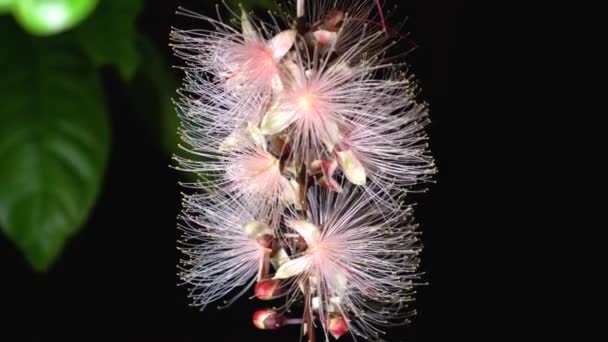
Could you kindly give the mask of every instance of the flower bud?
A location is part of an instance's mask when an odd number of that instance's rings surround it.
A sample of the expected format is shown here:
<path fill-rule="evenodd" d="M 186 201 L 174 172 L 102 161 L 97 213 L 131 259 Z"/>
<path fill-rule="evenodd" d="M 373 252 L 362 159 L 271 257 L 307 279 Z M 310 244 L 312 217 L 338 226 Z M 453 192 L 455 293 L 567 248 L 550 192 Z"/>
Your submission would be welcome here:
<path fill-rule="evenodd" d="M 275 330 L 279 328 L 285 324 L 285 318 L 272 309 L 264 309 L 256 311 L 253 315 L 253 323 L 258 329 L 265 330 Z"/>
<path fill-rule="evenodd" d="M 284 287 L 281 286 L 280 280 L 276 279 L 269 279 L 263 280 L 257 282 L 255 286 L 255 295 L 258 299 L 263 300 L 270 300 L 276 298 L 284 293 Z"/>
<path fill-rule="evenodd" d="M 348 325 L 346 321 L 342 315 L 335 315 L 337 316 L 333 316 L 329 319 L 327 328 L 330 333 L 335 339 L 339 339 L 341 336 L 345 335 L 348 331 Z"/>

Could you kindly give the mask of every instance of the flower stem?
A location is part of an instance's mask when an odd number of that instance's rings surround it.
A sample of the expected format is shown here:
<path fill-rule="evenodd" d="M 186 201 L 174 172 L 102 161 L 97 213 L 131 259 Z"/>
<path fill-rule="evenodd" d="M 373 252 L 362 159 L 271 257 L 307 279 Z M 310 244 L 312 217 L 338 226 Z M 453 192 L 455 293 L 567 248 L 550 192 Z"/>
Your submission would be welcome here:
<path fill-rule="evenodd" d="M 311 296 L 312 294 L 310 290 L 310 280 L 306 276 L 304 283 L 304 287 L 305 291 L 304 295 L 305 299 L 304 314 L 304 323 L 306 327 L 306 333 L 308 336 L 308 342 L 316 342 L 316 336 L 314 330 L 312 315 Z M 307 168 L 306 163 L 303 163 L 300 169 L 298 178 L 299 188 L 299 194 L 298 199 L 300 203 L 302 211 L 301 212 L 302 219 L 307 220 L 307 195 L 308 185 L 307 176 Z"/>
<path fill-rule="evenodd" d="M 311 300 L 311 293 L 310 288 L 309 279 L 307 278 L 304 283 L 305 291 L 305 297 L 304 318 L 304 322 L 306 326 L 306 332 L 308 336 L 308 342 L 316 342 L 316 336 L 313 324 L 313 318 Z"/>
<path fill-rule="evenodd" d="M 299 190 L 298 199 L 300 204 L 302 213 L 301 212 L 302 219 L 307 220 L 307 197 L 306 199 L 308 187 L 307 174 L 307 168 L 305 163 L 301 167 L 299 177 L 298 176 Z"/>

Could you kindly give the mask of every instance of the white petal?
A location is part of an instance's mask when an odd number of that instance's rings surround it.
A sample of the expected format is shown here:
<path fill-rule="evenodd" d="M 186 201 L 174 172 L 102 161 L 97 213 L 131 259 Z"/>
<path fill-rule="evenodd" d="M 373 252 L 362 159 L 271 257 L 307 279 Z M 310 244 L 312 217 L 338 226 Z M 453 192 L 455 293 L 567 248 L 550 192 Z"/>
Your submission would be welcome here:
<path fill-rule="evenodd" d="M 250 122 L 248 122 L 248 126 L 244 133 L 254 144 L 255 146 L 260 148 L 266 151 L 267 148 L 266 143 L 266 139 L 260 130 L 260 129 Z"/>
<path fill-rule="evenodd" d="M 288 127 L 296 118 L 295 111 L 291 110 L 286 110 L 282 109 L 280 105 L 277 103 L 271 107 L 264 117 L 262 121 L 260 129 L 263 134 L 268 135 L 273 135 L 278 133 L 282 131 Z"/>
<path fill-rule="evenodd" d="M 277 269 L 281 266 L 286 262 L 290 260 L 289 256 L 285 249 L 284 248 L 280 248 L 270 259 L 274 267 Z"/>
<path fill-rule="evenodd" d="M 282 78 L 281 78 L 280 74 L 278 74 L 274 76 L 271 82 L 271 86 L 273 94 L 277 95 L 281 93 L 284 89 L 285 88 L 283 82 Z"/>
<path fill-rule="evenodd" d="M 306 76 L 301 67 L 297 64 L 292 61 L 288 60 L 286 60 L 283 64 L 284 68 L 285 78 L 291 81 L 296 84 L 300 84 L 306 80 Z"/>
<path fill-rule="evenodd" d="M 346 290 L 348 283 L 348 278 L 345 276 L 343 272 L 339 271 L 335 273 L 334 278 L 334 282 L 333 286 L 334 286 L 336 290 L 341 292 L 345 290 Z"/>
<path fill-rule="evenodd" d="M 366 182 L 366 173 L 365 169 L 361 163 L 358 159 L 354 154 L 352 150 L 347 150 L 345 151 L 340 151 L 336 152 L 340 164 L 347 179 L 352 183 L 356 185 L 364 185 Z"/>
<path fill-rule="evenodd" d="M 244 229 L 248 237 L 252 238 L 256 238 L 262 235 L 263 235 L 267 234 L 272 235 L 272 231 L 269 226 L 264 223 L 255 221 L 254 221 L 245 225 Z"/>
<path fill-rule="evenodd" d="M 233 151 L 234 150 L 243 144 L 245 140 L 241 130 L 242 129 L 238 129 L 223 140 L 218 149 L 221 152 Z"/>
<path fill-rule="evenodd" d="M 307 244 L 310 249 L 317 244 L 321 237 L 321 233 L 319 228 L 315 225 L 306 221 L 302 220 L 288 220 L 286 223 L 288 227 L 294 230 L 300 234 Z"/>
<path fill-rule="evenodd" d="M 268 43 L 273 53 L 273 57 L 275 61 L 280 61 L 289 51 L 293 46 L 295 42 L 297 31 L 295 30 L 286 30 L 273 37 L 272 40 Z"/>
<path fill-rule="evenodd" d="M 338 313 L 341 312 L 340 306 L 339 306 L 341 302 L 340 297 L 331 297 L 328 304 L 326 308 L 322 308 L 321 301 L 319 297 L 315 297 L 313 298 L 312 299 L 312 309 L 315 311 L 319 311 L 319 309 L 323 309 L 324 312 L 334 313 Z"/>
<path fill-rule="evenodd" d="M 331 299 L 330 297 L 330 302 L 327 308 L 327 311 L 330 312 L 335 313 L 339 313 L 343 312 L 341 308 L 340 307 L 341 300 L 340 297 L 332 297 Z"/>
<path fill-rule="evenodd" d="M 273 279 L 286 279 L 300 274 L 306 271 L 308 267 L 310 256 L 303 256 L 298 258 L 290 260 L 281 265 L 275 274 Z"/>
<path fill-rule="evenodd" d="M 291 179 L 286 186 L 283 195 L 283 200 L 284 204 L 289 205 L 294 205 L 297 210 L 301 210 L 301 207 L 299 199 L 298 201 L 299 191 L 299 185 L 295 180 Z"/>
<path fill-rule="evenodd" d="M 241 17 L 241 23 L 242 33 L 244 38 L 246 42 L 251 42 L 256 41 L 258 36 L 256 31 L 249 19 L 249 17 L 245 11 L 243 9 Z"/>
<path fill-rule="evenodd" d="M 317 296 L 312 298 L 312 309 L 316 311 L 318 311 L 320 307 L 320 298 Z"/>
<path fill-rule="evenodd" d="M 333 152 L 336 144 L 341 140 L 341 136 L 340 131 L 337 124 L 332 120 L 324 120 L 324 134 L 322 134 L 322 140 L 327 149 L 329 153 Z"/>

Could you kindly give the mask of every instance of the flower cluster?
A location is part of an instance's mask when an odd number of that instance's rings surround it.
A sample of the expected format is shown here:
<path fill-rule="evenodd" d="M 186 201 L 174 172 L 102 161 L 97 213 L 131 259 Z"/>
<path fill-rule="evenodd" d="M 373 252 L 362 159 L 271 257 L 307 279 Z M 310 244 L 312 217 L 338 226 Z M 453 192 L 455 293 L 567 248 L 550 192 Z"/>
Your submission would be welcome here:
<path fill-rule="evenodd" d="M 180 267 L 182 279 L 190 286 L 194 304 L 204 307 L 223 298 L 225 306 L 252 289 L 259 300 L 273 300 L 274 307 L 256 311 L 252 317 L 257 328 L 272 330 L 287 324 L 301 324 L 310 341 L 315 341 L 315 327 L 320 327 L 325 338 L 347 335 L 375 340 L 382 339 L 382 327 L 406 321 L 413 311 L 408 308 L 417 280 L 418 255 L 421 248 L 411 216 L 412 209 L 403 204 L 403 196 L 415 186 L 429 180 L 435 170 L 423 129 L 428 122 L 426 106 L 415 101 L 415 85 L 403 65 L 388 58 L 390 45 L 383 16 L 379 26 L 365 24 L 374 20 L 371 7 L 364 1 L 296 1 L 296 16 L 285 14 L 284 26 L 274 17 L 271 25 L 243 12 L 231 23 L 185 11 L 181 13 L 203 19 L 211 28 L 172 32 L 175 52 L 184 60 L 184 83 L 177 106 L 182 123 L 181 136 L 193 158 L 176 158 L 181 169 L 199 174 L 199 181 L 188 186 L 200 190 L 184 196 L 181 249 L 187 257 Z M 302 318 L 286 318 L 301 306 Z"/>

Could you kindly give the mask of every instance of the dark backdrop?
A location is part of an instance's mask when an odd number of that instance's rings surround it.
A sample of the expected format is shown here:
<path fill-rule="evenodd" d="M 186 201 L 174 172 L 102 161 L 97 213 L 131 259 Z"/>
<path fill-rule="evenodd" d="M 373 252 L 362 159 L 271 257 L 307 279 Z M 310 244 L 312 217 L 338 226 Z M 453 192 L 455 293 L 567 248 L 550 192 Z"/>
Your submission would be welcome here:
<path fill-rule="evenodd" d="M 86 341 L 102 335 L 115 340 L 155 340 L 159 337 L 169 341 L 298 341 L 298 329 L 293 327 L 277 332 L 256 331 L 250 322 L 250 314 L 258 305 L 245 297 L 229 309 L 220 311 L 210 308 L 202 313 L 189 305 L 185 288 L 177 287 L 176 266 L 179 256 L 176 250 L 176 217 L 180 204 L 179 174 L 169 167 L 171 161 L 146 126 L 146 120 L 128 100 L 115 73 L 108 70 L 104 75 L 111 111 L 113 139 L 111 157 L 102 192 L 93 213 L 80 234 L 69 242 L 61 258 L 48 274 L 34 274 L 12 244 L 0 236 L 0 340 L 29 340 L 32 336 L 77 337 Z M 440 1 L 400 1 L 398 19 L 410 16 L 405 27 L 419 47 L 407 57 L 422 88 L 421 98 L 430 103 L 432 123 L 430 130 L 432 152 L 437 160 L 439 173 L 428 194 L 416 196 L 418 221 L 421 225 L 425 247 L 422 257 L 422 268 L 429 285 L 421 288 L 415 306 L 419 312 L 411 325 L 391 330 L 388 339 L 396 341 L 435 341 L 441 338 L 471 338 L 484 328 L 480 322 L 488 319 L 485 312 L 476 309 L 470 295 L 476 287 L 469 287 L 476 269 L 467 266 L 465 239 L 470 233 L 466 221 L 471 212 L 455 210 L 461 198 L 456 194 L 461 182 L 458 172 L 464 162 L 459 147 L 465 134 L 459 121 L 467 114 L 455 110 L 457 102 L 451 94 L 456 86 L 453 76 L 457 48 L 471 43 L 459 33 L 454 10 Z M 207 1 L 172 0 L 168 1 L 147 1 L 140 19 L 141 28 L 151 34 L 159 46 L 164 46 L 167 57 L 174 65 L 180 63 L 171 56 L 168 41 L 170 26 L 191 27 L 192 21 L 173 15 L 178 5 L 200 12 L 209 11 L 213 6 Z M 18 333 L 19 339 L 4 339 L 12 332 Z"/>

